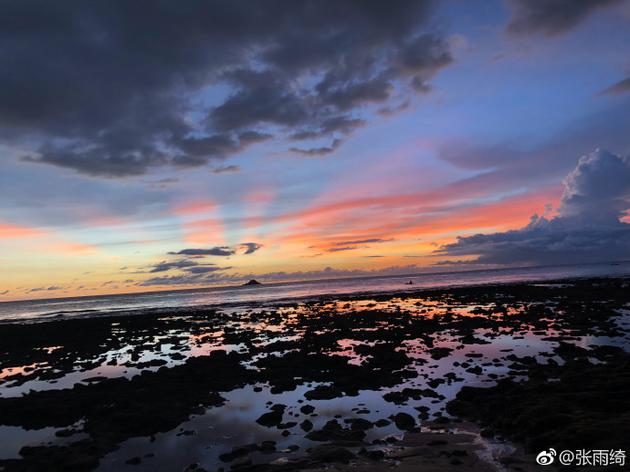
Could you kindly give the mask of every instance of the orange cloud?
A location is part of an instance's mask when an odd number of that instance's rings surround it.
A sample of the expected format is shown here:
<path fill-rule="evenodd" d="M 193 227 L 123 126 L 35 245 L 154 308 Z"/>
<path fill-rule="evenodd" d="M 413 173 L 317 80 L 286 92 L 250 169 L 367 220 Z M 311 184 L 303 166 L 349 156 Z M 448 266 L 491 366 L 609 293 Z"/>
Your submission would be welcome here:
<path fill-rule="evenodd" d="M 179 205 L 174 208 L 172 212 L 176 216 L 182 217 L 185 216 L 196 215 L 206 213 L 213 212 L 218 208 L 215 202 L 208 200 L 193 200 L 195 201 L 186 202 Z"/>
<path fill-rule="evenodd" d="M 12 244 L 19 243 L 17 244 L 36 245 L 38 251 L 42 251 L 60 253 L 64 255 L 77 255 L 96 254 L 99 250 L 97 247 L 92 245 L 68 241 L 56 232 L 51 230 L 4 223 L 0 225 L 0 240 L 4 240 Z"/>
<path fill-rule="evenodd" d="M 224 227 L 222 220 L 218 218 L 218 206 L 214 201 L 208 200 L 195 200 L 190 202 L 186 202 L 177 206 L 172 210 L 172 214 L 182 220 L 180 224 L 184 234 L 184 238 L 187 243 L 196 244 L 208 244 L 219 245 L 225 242 Z M 201 220 L 192 220 L 189 218 L 200 215 L 205 215 L 211 217 Z"/>
<path fill-rule="evenodd" d="M 39 229 L 35 228 L 17 225 L 9 224 L 4 224 L 0 223 L 0 239 L 13 239 L 30 238 L 43 236 L 45 232 Z"/>

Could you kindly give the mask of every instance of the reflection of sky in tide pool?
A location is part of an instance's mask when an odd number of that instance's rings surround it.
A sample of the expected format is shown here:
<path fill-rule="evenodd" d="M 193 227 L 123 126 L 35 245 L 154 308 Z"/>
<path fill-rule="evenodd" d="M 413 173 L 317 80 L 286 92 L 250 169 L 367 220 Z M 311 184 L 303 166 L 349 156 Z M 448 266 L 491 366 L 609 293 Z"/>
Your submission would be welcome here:
<path fill-rule="evenodd" d="M 490 386 L 499 378 L 507 376 L 511 368 L 507 355 L 534 356 L 542 364 L 551 359 L 563 363 L 552 351 L 557 344 L 553 337 L 570 334 L 560 328 L 536 331 L 525 322 L 514 332 L 477 328 L 471 334 L 482 343 L 462 344 L 460 334 L 445 324 L 432 334 L 434 348 L 448 348 L 453 350 L 441 359 L 433 359 L 423 339 L 404 340 L 398 347 L 414 360 L 410 365 L 419 375 L 393 388 L 384 388 L 378 391 L 360 390 L 358 396 L 309 401 L 304 399 L 304 393 L 319 384 L 311 383 L 299 385 L 294 391 L 272 394 L 268 385 L 251 385 L 221 394 L 226 400 L 223 406 L 210 408 L 203 414 L 194 416 L 170 432 L 156 434 L 153 438 L 133 438 L 121 444 L 120 448 L 103 458 L 99 470 L 107 472 L 133 467 L 137 470 L 179 470 L 194 462 L 212 470 L 225 464 L 218 457 L 233 448 L 269 440 L 276 441 L 277 452 L 262 456 L 261 451 L 250 455 L 254 463 L 299 455 L 315 443 L 305 438 L 299 424 L 307 417 L 317 429 L 336 417 L 340 423 L 349 418 L 364 418 L 374 422 L 402 411 L 418 417 L 417 407 L 427 407 L 430 419 L 442 415 L 445 404 L 455 396 L 462 386 Z M 99 363 L 96 367 L 83 369 L 79 366 L 53 380 L 29 380 L 20 385 L 9 377 L 17 372 L 28 376 L 29 368 L 54 369 L 46 363 L 3 368 L 0 395 L 4 397 L 20 395 L 29 391 L 68 388 L 96 377 L 132 377 L 144 370 L 158 370 L 160 365 L 137 366 L 137 364 L 163 360 L 167 368 L 184 363 L 189 357 L 206 355 L 213 350 L 247 352 L 246 344 L 225 344 L 226 333 L 242 330 L 252 333 L 250 339 L 255 346 L 262 347 L 277 341 L 298 340 L 304 333 L 296 318 L 337 310 L 342 317 L 347 312 L 376 311 L 393 313 L 401 309 L 425 318 L 493 316 L 482 313 L 490 306 L 437 302 L 433 299 L 419 298 L 395 299 L 382 302 L 368 299 L 284 307 L 274 312 L 281 316 L 281 322 L 264 321 L 256 322 L 255 311 L 226 312 L 226 324 L 220 327 L 201 325 L 193 320 L 188 329 L 169 329 L 159 336 L 139 336 L 121 347 L 81 361 Z M 23 445 L 61 444 L 81 439 L 81 433 L 63 439 L 55 436 L 56 428 L 27 431 L 16 427 L 0 426 L 0 458 L 17 458 Z M 627 335 L 618 337 L 577 336 L 572 342 L 583 347 L 595 344 L 629 346 L 630 310 L 621 310 L 615 324 Z M 282 421 L 298 423 L 283 437 L 283 430 L 258 425 L 255 420 L 269 409 L 269 402 L 288 405 Z M 402 406 L 384 400 L 383 395 L 391 391 L 399 391 L 405 387 L 421 389 L 432 388 L 438 395 L 412 399 Z M 358 346 L 375 342 L 342 337 L 337 342 L 337 348 L 327 352 L 348 357 L 352 363 L 359 364 L 367 359 L 353 351 Z M 387 426 L 368 430 L 367 441 L 403 433 L 392 423 Z M 315 416 L 301 413 L 299 407 L 307 403 L 315 407 Z M 133 457 L 142 457 L 142 464 L 130 467 L 124 462 Z M 517 314 L 520 309 L 518 303 L 507 309 L 507 317 Z M 249 367 L 262 356 L 274 354 L 257 353 L 245 364 Z M 379 329 L 379 321 L 373 327 L 357 327 L 355 331 Z M 124 334 L 124 329 L 115 327 L 111 335 Z M 46 352 L 52 356 L 60 346 Z M 470 372 L 471 367 L 480 367 L 481 371 Z M 553 307 L 554 301 L 548 300 L 545 305 Z M 294 453 L 289 446 L 300 446 Z M 285 329 L 289 335 L 281 336 Z"/>

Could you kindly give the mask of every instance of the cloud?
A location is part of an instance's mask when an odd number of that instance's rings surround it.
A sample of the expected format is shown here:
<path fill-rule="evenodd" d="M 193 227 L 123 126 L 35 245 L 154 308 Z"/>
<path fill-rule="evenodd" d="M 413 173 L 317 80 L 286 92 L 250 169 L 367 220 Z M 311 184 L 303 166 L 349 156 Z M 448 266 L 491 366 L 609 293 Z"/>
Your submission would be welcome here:
<path fill-rule="evenodd" d="M 179 182 L 179 178 L 164 178 L 153 181 L 148 181 L 144 182 L 150 187 L 148 188 L 157 189 L 164 189 L 169 187 Z"/>
<path fill-rule="evenodd" d="M 225 246 L 220 247 L 206 248 L 195 248 L 185 249 L 175 252 L 169 252 L 169 254 L 174 255 L 202 256 L 208 256 L 206 255 L 217 256 L 230 256 L 235 254 L 235 250 L 229 247 Z"/>
<path fill-rule="evenodd" d="M 428 0 L 312 2 L 308 0 L 278 1 L 254 4 L 245 0 L 197 2 L 184 6 L 165 1 L 147 4 L 119 1 L 77 2 L 49 2 L 37 0 L 4 4 L 3 17 L 12 20 L 3 25 L 3 60 L 12 66 L 0 72 L 0 142 L 27 150 L 22 160 L 68 168 L 90 176 L 119 177 L 142 174 L 161 166 L 197 166 L 220 162 L 263 140 L 311 136 L 339 142 L 366 121 L 362 109 L 371 106 L 387 107 L 394 97 L 397 102 L 427 88 L 432 77 L 452 61 L 447 42 L 432 27 L 433 2 Z M 335 151 L 337 146 L 319 146 L 302 150 L 313 155 Z"/>
<path fill-rule="evenodd" d="M 225 257 L 235 255 L 239 250 L 243 250 L 246 255 L 252 254 L 262 248 L 261 244 L 253 242 L 247 242 L 245 243 L 241 243 L 234 246 L 218 246 L 210 248 L 191 248 L 185 249 L 175 252 L 169 252 L 168 255 L 204 256 L 223 256 Z"/>
<path fill-rule="evenodd" d="M 340 132 L 344 134 L 349 134 L 359 127 L 365 124 L 365 120 L 339 115 L 327 119 L 322 122 L 318 128 L 313 128 L 299 131 L 291 135 L 291 138 L 295 140 L 311 139 L 326 136 L 336 132 Z"/>
<path fill-rule="evenodd" d="M 596 224 L 601 225 L 617 223 L 625 210 L 630 207 L 630 158 L 617 156 L 605 151 L 597 150 L 591 154 L 581 157 L 576 168 L 570 172 L 564 181 L 564 190 L 561 203 L 560 214 L 565 218 L 573 218 L 579 220 L 585 224 Z"/>
<path fill-rule="evenodd" d="M 290 148 L 290 151 L 307 156 L 320 156 L 329 154 L 333 153 L 341 144 L 343 142 L 339 139 L 334 139 L 332 143 L 328 146 L 318 147 L 308 149 L 304 149 L 295 147 Z"/>
<path fill-rule="evenodd" d="M 630 225 L 619 220 L 630 206 L 630 158 L 622 157 L 598 150 L 580 158 L 577 165 L 563 181 L 564 189 L 557 216 L 550 218 L 534 215 L 527 227 L 502 233 L 482 234 L 458 238 L 456 242 L 442 247 L 435 254 L 457 257 L 476 256 L 470 263 L 479 264 L 547 264 L 608 261 L 630 259 Z"/>
<path fill-rule="evenodd" d="M 618 95 L 630 92 L 630 77 L 629 77 L 622 80 L 603 90 L 599 95 Z"/>
<path fill-rule="evenodd" d="M 240 172 L 241 168 L 239 166 L 235 165 L 225 165 L 227 166 L 223 166 L 215 167 L 215 168 L 210 171 L 215 174 L 232 173 Z"/>
<path fill-rule="evenodd" d="M 262 246 L 261 244 L 250 242 L 246 243 L 244 243 L 240 244 L 241 247 L 245 249 L 244 255 L 245 254 L 251 254 L 255 252 L 261 248 Z"/>
<path fill-rule="evenodd" d="M 224 273 L 231 267 L 224 267 L 208 272 L 195 272 L 191 271 L 170 275 L 150 278 L 137 284 L 141 286 L 193 286 L 217 284 L 239 284 L 254 279 L 266 282 L 291 281 L 301 281 L 323 279 L 399 275 L 407 275 L 415 273 L 429 272 L 432 270 L 413 264 L 412 265 L 394 266 L 376 269 L 339 269 L 328 266 L 322 269 L 307 271 L 301 271 L 287 272 L 283 271 L 253 274 L 254 273 Z M 374 257 L 384 257 L 382 256 L 370 256 Z"/>
<path fill-rule="evenodd" d="M 31 292 L 48 291 L 54 291 L 61 290 L 65 287 L 59 286 L 50 286 L 46 287 L 39 287 L 31 288 L 29 291 L 28 289 L 29 294 Z"/>
<path fill-rule="evenodd" d="M 159 272 L 163 272 L 168 271 L 174 269 L 182 269 L 198 265 L 196 262 L 189 260 L 184 259 L 179 261 L 163 261 L 153 266 L 152 267 L 149 272 L 154 273 Z"/>
<path fill-rule="evenodd" d="M 460 141 L 455 138 L 449 140 L 439 147 L 439 158 L 459 168 L 475 171 L 472 176 L 459 180 L 451 189 L 459 194 L 462 189 L 475 189 L 486 192 L 490 190 L 508 192 L 518 188 L 534 188 L 541 185 L 555 184 L 575 166 L 575 157 L 597 147 L 627 151 L 630 141 L 626 124 L 630 119 L 630 97 L 620 97 L 603 110 L 583 117 L 570 123 L 549 139 L 524 150 L 520 142 L 505 142 L 490 147 L 477 145 Z"/>
<path fill-rule="evenodd" d="M 510 0 L 513 7 L 513 15 L 507 29 L 510 34 L 528 34 L 541 33 L 549 37 L 564 33 L 575 27 L 595 11 L 620 3 L 623 0 Z"/>
<path fill-rule="evenodd" d="M 335 247 L 327 249 L 327 252 L 335 252 L 350 251 L 365 248 L 368 246 L 343 246 L 341 247 Z"/>
<path fill-rule="evenodd" d="M 162 261 L 150 267 L 149 273 L 159 273 L 164 272 L 179 271 L 178 278 L 172 280 L 196 279 L 207 274 L 224 271 L 232 267 L 222 267 L 209 263 L 202 263 L 188 259 L 173 261 Z M 159 281 L 171 279 L 176 276 L 161 276 L 148 279 L 148 281 Z M 102 285 L 110 284 L 114 281 L 110 281 Z M 153 283 L 149 283 L 146 285 L 152 285 Z M 145 285 L 144 281 L 141 285 Z M 154 283 L 159 285 L 162 283 Z"/>
<path fill-rule="evenodd" d="M 333 243 L 332 247 L 326 249 L 326 252 L 335 252 L 350 251 L 360 249 L 368 248 L 370 244 L 382 243 L 392 241 L 392 239 L 372 238 L 367 239 L 355 240 L 340 241 Z"/>
<path fill-rule="evenodd" d="M 143 281 L 138 284 L 140 286 L 157 286 L 180 285 L 194 285 L 207 284 L 221 281 L 222 277 L 212 274 L 182 274 L 178 275 L 175 275 L 159 277 L 154 277 Z"/>
<path fill-rule="evenodd" d="M 219 267 L 211 265 L 202 265 L 204 266 L 199 265 L 199 266 L 190 267 L 184 270 L 192 274 L 204 274 L 223 271 L 224 270 L 230 269 L 230 267 Z"/>
<path fill-rule="evenodd" d="M 416 273 L 427 272 L 425 268 L 415 265 L 393 266 L 377 269 L 338 269 L 329 266 L 319 270 L 306 271 L 286 272 L 282 271 L 259 274 L 247 274 L 235 276 L 243 280 L 248 280 L 252 278 L 265 281 L 302 280 L 308 280 L 372 276 L 405 275 Z"/>
<path fill-rule="evenodd" d="M 393 239 L 371 238 L 371 239 L 353 240 L 336 242 L 335 245 L 338 246 L 342 246 L 362 244 L 367 244 L 378 243 L 389 242 Z"/>

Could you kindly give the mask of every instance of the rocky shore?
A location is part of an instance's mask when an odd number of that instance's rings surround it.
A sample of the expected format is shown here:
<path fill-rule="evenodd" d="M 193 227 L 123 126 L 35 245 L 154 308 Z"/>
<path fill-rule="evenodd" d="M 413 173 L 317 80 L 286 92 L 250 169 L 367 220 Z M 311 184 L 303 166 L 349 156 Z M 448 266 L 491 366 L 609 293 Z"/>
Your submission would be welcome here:
<path fill-rule="evenodd" d="M 624 448 L 630 435 L 630 280 L 611 278 L 417 291 L 405 294 L 345 297 L 267 308 L 178 312 L 0 325 L 0 444 L 0 471 L 171 470 L 375 470 L 529 470 L 536 466 L 532 455 L 546 448 Z"/>

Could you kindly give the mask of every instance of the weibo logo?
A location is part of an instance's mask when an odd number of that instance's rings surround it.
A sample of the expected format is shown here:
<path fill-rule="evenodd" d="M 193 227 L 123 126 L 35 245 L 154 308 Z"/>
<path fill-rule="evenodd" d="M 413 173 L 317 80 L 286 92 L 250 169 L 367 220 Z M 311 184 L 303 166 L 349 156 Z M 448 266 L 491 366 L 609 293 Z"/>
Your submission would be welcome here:
<path fill-rule="evenodd" d="M 544 451 L 544 450 L 539 453 L 536 458 L 536 462 L 540 465 L 544 466 L 551 465 L 554 461 L 555 457 L 557 454 L 555 450 L 556 449 L 551 448 L 547 451 Z"/>

